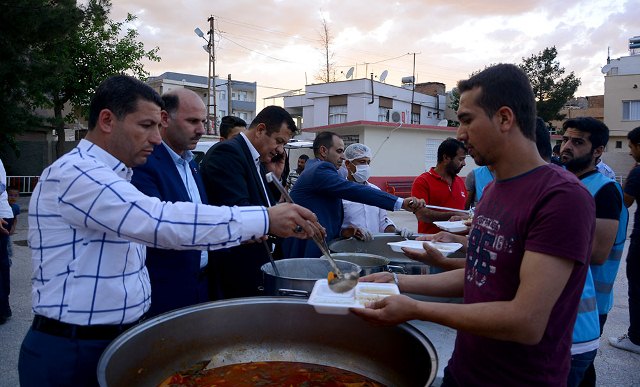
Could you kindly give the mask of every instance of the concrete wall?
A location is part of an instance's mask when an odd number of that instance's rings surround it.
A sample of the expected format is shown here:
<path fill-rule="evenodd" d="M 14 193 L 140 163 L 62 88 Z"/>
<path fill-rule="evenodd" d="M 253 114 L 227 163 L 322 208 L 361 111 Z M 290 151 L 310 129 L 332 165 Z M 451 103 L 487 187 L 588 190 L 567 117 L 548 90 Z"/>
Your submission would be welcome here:
<path fill-rule="evenodd" d="M 622 130 L 627 132 L 636 127 L 640 126 L 640 121 L 622 121 L 622 101 L 629 100 L 640 100 L 640 74 L 630 75 L 606 76 L 605 81 L 604 121 L 610 130 Z M 640 61 L 639 63 L 638 72 L 640 72 Z"/>
<path fill-rule="evenodd" d="M 355 135 L 359 136 L 359 142 L 365 144 L 371 148 L 374 156 L 371 164 L 373 180 L 385 179 L 391 177 L 401 177 L 414 178 L 435 165 L 437 146 L 448 137 L 455 137 L 456 133 L 455 128 L 437 127 L 398 126 L 389 124 L 383 125 L 377 125 L 365 122 L 340 126 L 330 126 L 326 128 L 317 128 L 317 132 L 325 130 L 333 131 L 343 136 Z M 459 175 L 464 176 L 476 166 L 471 157 L 466 158 L 467 165 Z M 431 144 L 430 149 L 427 144 Z"/>

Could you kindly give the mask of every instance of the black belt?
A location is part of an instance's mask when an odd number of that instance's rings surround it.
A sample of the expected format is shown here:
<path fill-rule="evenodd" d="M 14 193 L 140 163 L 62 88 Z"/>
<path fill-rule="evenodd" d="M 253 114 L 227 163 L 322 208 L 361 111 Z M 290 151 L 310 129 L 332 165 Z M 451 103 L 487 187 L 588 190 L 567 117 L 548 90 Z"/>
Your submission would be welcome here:
<path fill-rule="evenodd" d="M 67 323 L 39 315 L 35 315 L 32 325 L 33 330 L 48 334 L 55 336 L 73 339 L 86 340 L 112 340 L 131 327 L 139 322 L 119 325 L 92 325 L 86 326 Z"/>

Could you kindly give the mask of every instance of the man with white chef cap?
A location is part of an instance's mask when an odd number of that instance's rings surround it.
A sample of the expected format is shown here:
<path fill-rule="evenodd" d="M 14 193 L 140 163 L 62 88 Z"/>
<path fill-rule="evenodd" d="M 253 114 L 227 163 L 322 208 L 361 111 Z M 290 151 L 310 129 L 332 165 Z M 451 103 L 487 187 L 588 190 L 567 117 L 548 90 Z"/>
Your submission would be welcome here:
<path fill-rule="evenodd" d="M 353 237 L 358 239 L 367 241 L 372 239 L 374 233 L 394 233 L 399 231 L 402 236 L 409 238 L 413 233 L 406 228 L 397 231 L 395 224 L 389 218 L 385 209 L 372 206 L 343 199 L 344 217 L 341 233 L 341 236 L 346 238 Z M 372 155 L 371 149 L 365 144 L 355 143 L 348 146 L 345 150 L 345 166 L 347 170 L 347 179 L 351 181 L 369 186 L 376 189 L 381 189 L 368 181 L 371 174 L 371 170 L 370 166 Z"/>

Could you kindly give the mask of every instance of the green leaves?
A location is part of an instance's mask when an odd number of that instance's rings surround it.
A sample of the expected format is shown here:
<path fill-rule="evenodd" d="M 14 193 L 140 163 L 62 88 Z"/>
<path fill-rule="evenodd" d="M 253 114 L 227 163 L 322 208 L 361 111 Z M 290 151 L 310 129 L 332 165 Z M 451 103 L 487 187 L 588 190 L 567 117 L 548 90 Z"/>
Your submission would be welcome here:
<path fill-rule="evenodd" d="M 113 74 L 126 73 L 144 80 L 149 75 L 142 64 L 143 60 L 159 61 L 158 46 L 148 51 L 138 39 L 138 33 L 134 28 L 124 31 L 125 25 L 135 20 L 135 16 L 129 14 L 123 22 L 109 19 L 111 4 L 109 0 L 90 0 L 84 5 L 77 5 L 75 0 L 38 0 L 0 1 L 0 57 L 0 80 L 0 116 L 4 117 L 0 124 L 0 138 L 12 138 L 16 134 L 43 123 L 43 119 L 34 113 L 35 108 L 53 109 L 54 115 L 46 119 L 57 131 L 61 140 L 65 123 L 86 117 L 91 96 L 100 82 Z M 60 156 L 63 146 L 60 142 L 58 149 Z"/>
<path fill-rule="evenodd" d="M 546 48 L 537 54 L 527 58 L 523 58 L 523 63 L 519 65 L 528 76 L 531 82 L 536 101 L 538 115 L 546 122 L 554 120 L 561 120 L 565 117 L 559 113 L 568 100 L 572 98 L 581 82 L 572 72 L 568 75 L 563 77 L 565 70 L 556 59 L 557 57 L 557 50 L 555 46 L 550 48 Z"/>

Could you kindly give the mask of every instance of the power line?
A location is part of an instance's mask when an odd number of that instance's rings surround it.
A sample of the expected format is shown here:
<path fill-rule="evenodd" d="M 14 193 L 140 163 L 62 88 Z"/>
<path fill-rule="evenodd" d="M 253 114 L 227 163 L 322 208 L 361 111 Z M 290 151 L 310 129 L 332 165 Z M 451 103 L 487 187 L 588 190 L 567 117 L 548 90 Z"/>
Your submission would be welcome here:
<path fill-rule="evenodd" d="M 221 35 L 221 37 L 235 44 L 240 47 L 245 49 L 249 51 L 269 58 L 274 60 L 283 62 L 288 63 L 297 63 L 290 61 L 274 57 L 260 52 L 249 48 L 244 46 L 225 36 Z"/>

